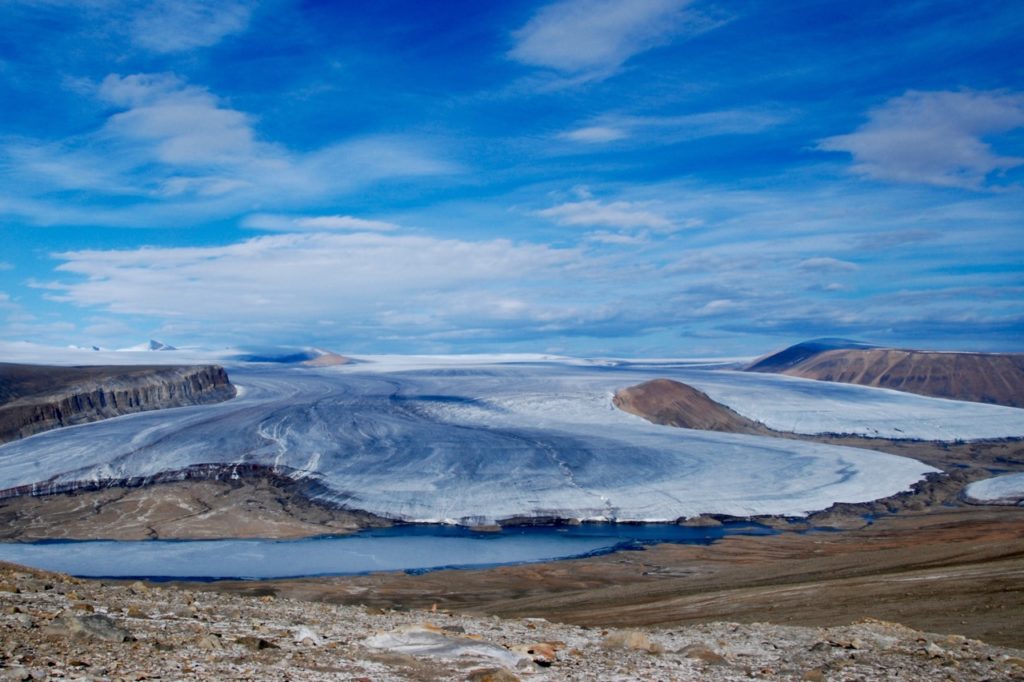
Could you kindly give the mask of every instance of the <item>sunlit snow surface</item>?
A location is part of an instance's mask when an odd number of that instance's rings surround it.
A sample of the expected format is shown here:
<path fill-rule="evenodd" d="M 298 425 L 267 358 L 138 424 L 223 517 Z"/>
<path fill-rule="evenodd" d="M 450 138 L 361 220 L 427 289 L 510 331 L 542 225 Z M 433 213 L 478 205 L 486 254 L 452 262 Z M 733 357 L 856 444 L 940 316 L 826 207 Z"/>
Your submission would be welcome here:
<path fill-rule="evenodd" d="M 232 380 L 243 389 L 239 398 L 220 404 L 143 413 L 49 432 L 0 447 L 0 489 L 48 480 L 73 481 L 148 475 L 209 462 L 276 464 L 317 476 L 328 487 L 332 499 L 355 508 L 409 520 L 471 523 L 536 515 L 627 520 L 668 520 L 699 514 L 802 514 L 841 501 L 866 501 L 903 490 L 932 468 L 915 461 L 877 452 L 780 439 L 701 432 L 653 425 L 615 409 L 610 402 L 614 390 L 656 377 L 669 377 L 694 385 L 724 403 L 775 428 L 937 438 L 974 438 L 1024 434 L 1024 410 L 929 399 L 900 393 L 766 375 L 716 371 L 698 365 L 602 363 L 543 357 L 376 358 L 354 365 L 317 369 L 285 366 L 228 364 Z M 175 353 L 149 353 L 135 361 L 171 361 Z"/>
<path fill-rule="evenodd" d="M 971 501 L 980 503 L 995 504 L 1024 504 L 1024 473 L 1012 473 L 998 476 L 974 482 L 967 486 L 964 491 L 965 496 Z"/>

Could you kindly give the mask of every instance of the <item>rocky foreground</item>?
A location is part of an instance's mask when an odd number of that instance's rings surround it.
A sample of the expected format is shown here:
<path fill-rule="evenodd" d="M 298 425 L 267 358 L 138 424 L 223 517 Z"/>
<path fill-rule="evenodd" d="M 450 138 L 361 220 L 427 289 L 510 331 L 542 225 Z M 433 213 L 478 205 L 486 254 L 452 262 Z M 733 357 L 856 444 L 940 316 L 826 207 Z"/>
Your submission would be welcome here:
<path fill-rule="evenodd" d="M 66 678 L 100 680 L 183 679 L 336 680 L 747 680 L 1006 680 L 1024 677 L 1024 652 L 957 636 L 927 634 L 893 623 L 868 619 L 848 626 L 816 628 L 755 624 L 712 623 L 667 629 L 611 630 L 563 625 L 536 618 L 473 617 L 429 610 L 400 612 L 264 597 L 244 597 L 168 588 L 141 583 L 109 585 L 4 564 L 0 570 L 0 679 L 17 680 Z"/>

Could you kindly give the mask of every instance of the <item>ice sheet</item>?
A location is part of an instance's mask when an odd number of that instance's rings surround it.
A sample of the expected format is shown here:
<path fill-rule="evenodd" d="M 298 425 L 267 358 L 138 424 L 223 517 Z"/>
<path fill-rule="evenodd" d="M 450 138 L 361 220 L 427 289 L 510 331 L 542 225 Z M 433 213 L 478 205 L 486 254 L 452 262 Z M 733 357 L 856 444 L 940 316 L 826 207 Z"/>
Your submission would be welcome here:
<path fill-rule="evenodd" d="M 906 488 L 932 468 L 918 462 L 873 451 L 770 438 L 700 432 L 654 425 L 614 409 L 610 399 L 616 389 L 659 376 L 669 376 L 733 398 L 753 386 L 763 400 L 789 405 L 823 395 L 836 416 L 849 415 L 848 424 L 861 425 L 867 413 L 854 401 L 844 407 L 832 384 L 805 382 L 794 392 L 790 382 L 771 382 L 762 375 L 712 372 L 686 364 L 610 365 L 519 356 L 511 358 L 384 360 L 331 368 L 231 366 L 231 379 L 244 389 L 238 398 L 221 404 L 142 413 L 42 434 L 0 447 L 0 489 L 46 481 L 82 481 L 152 475 L 197 464 L 246 462 L 282 466 L 318 477 L 328 488 L 331 500 L 383 515 L 418 521 L 476 523 L 521 516 L 658 521 L 705 513 L 798 515 L 842 501 L 857 502 L 886 496 Z M 904 425 L 913 425 L 921 399 L 910 395 L 902 403 Z"/>

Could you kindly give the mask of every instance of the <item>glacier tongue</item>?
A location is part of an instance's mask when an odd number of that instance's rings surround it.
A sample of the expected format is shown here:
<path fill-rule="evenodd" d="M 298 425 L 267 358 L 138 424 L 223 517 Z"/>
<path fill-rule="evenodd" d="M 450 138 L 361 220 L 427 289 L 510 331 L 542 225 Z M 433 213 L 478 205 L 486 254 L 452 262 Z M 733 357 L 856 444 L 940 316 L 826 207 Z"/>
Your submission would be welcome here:
<path fill-rule="evenodd" d="M 849 432 L 864 426 L 863 402 L 833 392 L 834 385 L 817 382 L 771 382 L 776 377 L 661 366 L 600 367 L 556 359 L 500 358 L 493 361 L 377 363 L 317 369 L 239 366 L 229 368 L 233 382 L 243 388 L 238 398 L 222 404 L 145 413 L 47 433 L 0 447 L 0 489 L 35 483 L 149 476 L 198 464 L 243 462 L 278 466 L 318 477 L 333 501 L 378 514 L 414 521 L 478 523 L 517 517 L 549 517 L 643 521 L 672 520 L 701 513 L 798 515 L 840 502 L 859 502 L 887 496 L 906 488 L 933 469 L 917 461 L 876 452 L 798 441 L 694 431 L 654 425 L 611 407 L 614 390 L 664 375 L 698 386 L 727 404 L 750 386 L 760 400 L 776 401 L 776 411 L 801 400 L 812 405 L 818 390 L 832 412 L 814 417 L 831 425 L 846 421 Z M 889 403 L 889 427 L 896 418 L 909 429 L 930 400 L 908 395 L 895 408 Z M 988 414 L 991 406 L 969 406 L 964 421 Z M 942 438 L 955 431 L 957 424 L 944 423 Z"/>

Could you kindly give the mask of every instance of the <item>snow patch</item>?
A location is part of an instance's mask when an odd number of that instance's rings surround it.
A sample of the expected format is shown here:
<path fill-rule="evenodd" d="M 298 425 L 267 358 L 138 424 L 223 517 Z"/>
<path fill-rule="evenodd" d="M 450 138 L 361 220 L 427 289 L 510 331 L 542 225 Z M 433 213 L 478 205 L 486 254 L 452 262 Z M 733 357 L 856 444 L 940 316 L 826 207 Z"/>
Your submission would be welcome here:
<path fill-rule="evenodd" d="M 969 484 L 964 490 L 964 496 L 968 501 L 981 504 L 1004 505 L 1024 505 L 1024 472 L 1001 475 Z"/>

